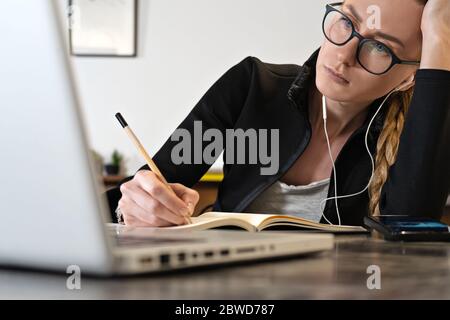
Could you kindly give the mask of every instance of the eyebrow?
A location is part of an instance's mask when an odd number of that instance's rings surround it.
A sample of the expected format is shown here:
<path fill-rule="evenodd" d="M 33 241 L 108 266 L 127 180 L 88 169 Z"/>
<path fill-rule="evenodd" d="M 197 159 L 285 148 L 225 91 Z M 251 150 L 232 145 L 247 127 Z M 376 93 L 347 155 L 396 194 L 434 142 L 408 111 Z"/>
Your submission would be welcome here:
<path fill-rule="evenodd" d="M 376 31 L 372 34 L 375 36 L 381 37 L 392 42 L 396 43 L 402 47 L 403 48 L 405 48 L 405 46 L 402 41 L 397 38 L 393 36 L 380 31 Z M 363 20 L 359 14 L 357 12 L 354 7 L 350 4 L 348 5 L 346 4 L 345 6 L 356 19 L 361 23 L 363 22 Z"/>
<path fill-rule="evenodd" d="M 359 14 L 357 12 L 354 7 L 350 4 L 351 5 L 345 5 L 349 10 L 350 12 L 360 23 L 364 21 L 363 20 Z"/>
<path fill-rule="evenodd" d="M 396 43 L 402 47 L 403 48 L 405 48 L 405 45 L 397 38 L 391 35 L 386 34 L 380 31 L 376 31 L 372 34 L 374 34 L 374 36 L 378 36 L 390 41 Z"/>

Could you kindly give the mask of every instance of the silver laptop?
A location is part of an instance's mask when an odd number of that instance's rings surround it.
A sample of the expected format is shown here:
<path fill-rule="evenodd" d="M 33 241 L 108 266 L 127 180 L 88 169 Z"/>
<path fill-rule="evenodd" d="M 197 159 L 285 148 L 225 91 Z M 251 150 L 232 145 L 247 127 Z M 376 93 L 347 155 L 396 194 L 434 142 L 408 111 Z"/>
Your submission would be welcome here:
<path fill-rule="evenodd" d="M 1 0 L 0 5 L 0 29 L 2 45 L 2 54 L 0 58 L 1 150 L 0 160 L 1 168 L 0 265 L 66 272 L 68 266 L 78 266 L 82 272 L 101 275 L 143 273 L 233 262 L 303 254 L 331 249 L 333 245 L 333 234 L 307 234 L 274 232 L 250 233 L 243 231 L 220 230 L 175 232 L 161 228 L 132 228 L 107 224 L 108 210 L 92 165 L 82 119 L 79 111 L 76 92 L 66 48 L 65 36 L 66 28 L 63 17 L 65 1 L 39 0 Z M 111 122 L 116 125 L 112 111 Z"/>

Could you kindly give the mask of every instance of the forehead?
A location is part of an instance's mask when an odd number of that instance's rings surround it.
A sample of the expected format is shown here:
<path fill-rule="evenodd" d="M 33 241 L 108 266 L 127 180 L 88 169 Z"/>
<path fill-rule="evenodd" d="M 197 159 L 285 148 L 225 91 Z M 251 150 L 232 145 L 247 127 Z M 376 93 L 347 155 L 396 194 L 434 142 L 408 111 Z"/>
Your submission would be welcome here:
<path fill-rule="evenodd" d="M 367 30 L 367 35 L 374 31 L 378 30 L 384 33 L 394 36 L 404 43 L 406 49 L 416 47 L 420 38 L 420 25 L 423 8 L 417 1 L 409 0 L 348 0 L 344 2 L 343 11 L 349 14 L 351 6 L 362 19 L 364 25 L 360 26 L 360 31 Z"/>

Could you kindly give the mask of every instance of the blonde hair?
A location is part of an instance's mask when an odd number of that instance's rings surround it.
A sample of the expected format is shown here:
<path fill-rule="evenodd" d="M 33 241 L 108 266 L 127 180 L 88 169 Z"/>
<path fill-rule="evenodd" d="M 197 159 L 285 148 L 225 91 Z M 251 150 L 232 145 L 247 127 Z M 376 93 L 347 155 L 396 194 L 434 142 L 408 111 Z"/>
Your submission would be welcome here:
<path fill-rule="evenodd" d="M 380 215 L 379 205 L 381 190 L 388 177 L 389 168 L 395 163 L 400 140 L 400 136 L 402 132 L 407 112 L 409 108 L 414 90 L 414 86 L 405 91 L 393 93 L 387 102 L 389 106 L 385 118 L 383 128 L 380 134 L 377 142 L 376 151 L 375 168 L 373 177 L 368 189 L 369 193 L 369 215 Z"/>
<path fill-rule="evenodd" d="M 379 205 L 382 188 L 387 179 L 389 170 L 396 160 L 400 138 L 404 125 L 405 120 L 411 101 L 414 89 L 414 86 L 405 91 L 393 93 L 390 99 L 391 101 L 384 121 L 384 125 L 377 142 L 376 151 L 375 169 L 373 177 L 368 189 L 369 193 L 369 215 L 380 215 Z M 415 0 L 425 6 L 428 0 Z"/>

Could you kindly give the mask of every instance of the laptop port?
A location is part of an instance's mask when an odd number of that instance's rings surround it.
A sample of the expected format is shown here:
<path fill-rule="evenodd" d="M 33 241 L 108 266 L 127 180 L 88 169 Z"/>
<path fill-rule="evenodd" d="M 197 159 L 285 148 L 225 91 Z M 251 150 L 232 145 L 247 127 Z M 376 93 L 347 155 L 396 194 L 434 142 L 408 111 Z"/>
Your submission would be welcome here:
<path fill-rule="evenodd" d="M 184 253 L 178 253 L 178 261 L 180 262 L 184 262 L 186 259 L 186 254 Z"/>
<path fill-rule="evenodd" d="M 214 252 L 212 251 L 206 251 L 204 254 L 205 257 L 209 257 L 208 258 L 213 256 L 214 254 Z"/>
<path fill-rule="evenodd" d="M 163 266 L 168 265 L 170 262 L 170 255 L 168 254 L 161 254 L 160 257 L 160 264 Z"/>
<path fill-rule="evenodd" d="M 242 248 L 239 248 L 235 251 L 238 253 L 247 253 L 256 251 L 256 248 L 252 247 L 246 247 Z"/>
<path fill-rule="evenodd" d="M 229 255 L 230 251 L 231 250 L 225 249 L 224 249 L 220 251 L 220 255 L 222 256 L 226 256 Z"/>
<path fill-rule="evenodd" d="M 151 264 L 153 261 L 153 257 L 144 257 L 140 259 L 141 264 Z"/>

